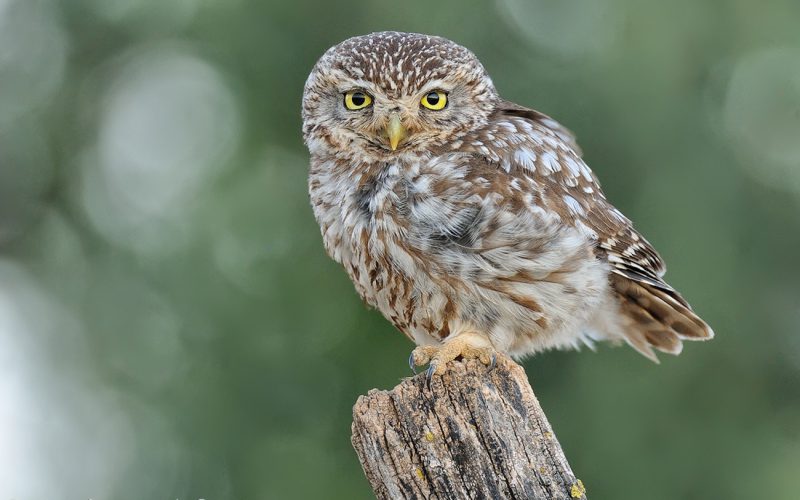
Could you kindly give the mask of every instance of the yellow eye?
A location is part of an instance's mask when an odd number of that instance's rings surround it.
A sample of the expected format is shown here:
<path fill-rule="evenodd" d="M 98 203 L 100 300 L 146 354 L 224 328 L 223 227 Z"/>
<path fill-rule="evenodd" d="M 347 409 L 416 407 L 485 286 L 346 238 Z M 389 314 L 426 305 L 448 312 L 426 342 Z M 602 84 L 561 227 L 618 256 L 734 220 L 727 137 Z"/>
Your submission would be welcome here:
<path fill-rule="evenodd" d="M 347 109 L 352 110 L 357 110 L 365 108 L 372 104 L 372 97 L 363 91 L 356 90 L 347 92 L 344 97 L 344 102 Z"/>
<path fill-rule="evenodd" d="M 444 108 L 447 104 L 447 94 L 442 91 L 432 91 L 425 95 L 421 100 L 421 104 L 426 108 L 433 110 L 440 110 Z"/>

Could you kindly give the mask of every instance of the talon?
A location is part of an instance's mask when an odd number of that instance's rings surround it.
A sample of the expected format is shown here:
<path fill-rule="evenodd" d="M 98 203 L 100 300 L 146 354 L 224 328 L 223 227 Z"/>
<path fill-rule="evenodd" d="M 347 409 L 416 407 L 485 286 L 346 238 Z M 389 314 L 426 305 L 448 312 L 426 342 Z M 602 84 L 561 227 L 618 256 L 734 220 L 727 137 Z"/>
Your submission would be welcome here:
<path fill-rule="evenodd" d="M 497 357 L 495 353 L 492 353 L 491 358 L 491 360 L 487 372 L 491 372 L 496 366 L 496 361 Z"/>
<path fill-rule="evenodd" d="M 430 364 L 426 372 L 426 382 L 428 389 L 430 389 L 432 377 L 433 375 L 436 371 L 436 365 L 432 363 L 433 364 Z"/>
<path fill-rule="evenodd" d="M 412 351 L 408 359 L 408 363 L 411 370 L 414 374 L 415 375 L 417 374 L 416 367 L 416 365 L 414 357 L 414 351 Z"/>
<path fill-rule="evenodd" d="M 417 346 L 412 352 L 409 358 L 409 362 L 410 366 L 420 366 L 424 365 L 431 361 L 437 353 L 439 349 L 438 347 L 430 346 Z"/>
<path fill-rule="evenodd" d="M 470 331 L 461 333 L 447 339 L 444 343 L 434 346 L 419 346 L 414 349 L 409 357 L 409 366 L 416 375 L 415 366 L 429 365 L 426 375 L 428 386 L 434 374 L 442 375 L 447 369 L 448 363 L 455 360 L 477 359 L 491 370 L 496 364 L 494 348 L 488 338 L 480 333 Z"/>

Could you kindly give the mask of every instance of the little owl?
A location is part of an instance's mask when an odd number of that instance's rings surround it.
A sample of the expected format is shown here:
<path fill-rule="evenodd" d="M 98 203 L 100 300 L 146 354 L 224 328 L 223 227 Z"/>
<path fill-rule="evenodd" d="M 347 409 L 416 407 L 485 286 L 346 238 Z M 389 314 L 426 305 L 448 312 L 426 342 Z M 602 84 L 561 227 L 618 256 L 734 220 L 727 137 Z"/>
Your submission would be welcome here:
<path fill-rule="evenodd" d="M 597 178 L 581 158 L 581 151 L 570 131 L 546 115 L 502 99 L 476 56 L 465 48 L 441 37 L 395 32 L 381 32 L 349 39 L 329 49 L 316 64 L 306 82 L 302 103 L 303 135 L 311 155 L 309 185 L 311 202 L 328 254 L 345 268 L 361 297 L 417 344 L 410 358 L 411 366 L 429 364 L 429 374 L 442 372 L 448 362 L 458 357 L 476 357 L 489 365 L 497 351 L 517 358 L 549 348 L 573 348 L 599 340 L 624 341 L 645 356 L 657 362 L 653 348 L 671 354 L 681 353 L 682 341 L 711 339 L 713 332 L 678 293 L 662 279 L 666 266 L 656 251 L 603 195 Z"/>

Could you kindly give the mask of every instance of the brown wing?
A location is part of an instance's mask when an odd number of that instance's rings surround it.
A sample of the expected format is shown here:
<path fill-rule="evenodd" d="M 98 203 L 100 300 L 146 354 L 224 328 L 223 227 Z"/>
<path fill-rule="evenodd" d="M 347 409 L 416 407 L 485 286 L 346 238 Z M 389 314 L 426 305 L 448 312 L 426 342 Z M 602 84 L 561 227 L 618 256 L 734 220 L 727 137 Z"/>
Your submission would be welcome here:
<path fill-rule="evenodd" d="M 664 262 L 651 244 L 634 229 L 631 222 L 605 199 L 596 176 L 583 161 L 573 134 L 548 116 L 506 101 L 494 118 L 498 124 L 516 119 L 526 120 L 533 128 L 531 141 L 517 141 L 506 154 L 514 166 L 527 171 L 541 188 L 541 203 L 561 216 L 562 220 L 579 228 L 596 241 L 596 255 L 612 266 L 611 285 L 617 295 L 625 321 L 623 333 L 628 343 L 650 359 L 657 360 L 652 348 L 673 354 L 681 353 L 682 340 L 705 340 L 713 337 L 713 332 L 705 322 L 696 315 L 682 296 L 662 279 L 666 269 Z M 533 153 L 519 156 L 515 148 L 522 148 Z M 520 133 L 529 133 L 528 127 L 516 127 Z M 518 162 L 520 157 L 527 161 Z"/>
<path fill-rule="evenodd" d="M 578 144 L 575 136 L 573 132 L 545 114 L 516 104 L 510 101 L 502 101 L 499 107 L 503 115 L 510 116 L 518 116 L 543 125 L 551 130 L 579 156 L 582 156 L 582 151 Z"/>
<path fill-rule="evenodd" d="M 672 354 L 680 354 L 683 340 L 704 340 L 713 337 L 713 333 L 706 323 L 694 313 L 683 297 L 662 279 L 666 269 L 663 261 L 654 248 L 633 227 L 630 221 L 604 200 L 595 202 L 583 222 L 597 233 L 597 253 L 600 258 L 605 258 L 612 266 L 611 284 L 618 297 L 621 310 L 628 321 L 624 332 L 626 340 L 635 348 L 650 359 L 657 360 L 651 347 Z"/>

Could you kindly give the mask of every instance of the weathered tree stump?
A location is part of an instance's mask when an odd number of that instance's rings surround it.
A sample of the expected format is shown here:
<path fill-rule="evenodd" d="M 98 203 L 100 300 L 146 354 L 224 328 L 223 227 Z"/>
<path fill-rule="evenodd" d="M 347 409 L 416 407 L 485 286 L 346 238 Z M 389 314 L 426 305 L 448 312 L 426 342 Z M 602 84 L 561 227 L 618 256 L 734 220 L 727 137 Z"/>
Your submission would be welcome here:
<path fill-rule="evenodd" d="M 428 388 L 424 373 L 404 380 L 391 391 L 372 390 L 358 399 L 353 411 L 352 442 L 376 496 L 381 499 L 457 499 L 466 498 L 517 499 L 586 499 L 582 482 L 576 479 L 521 367 L 506 357 L 498 356 L 496 367 L 490 371 L 478 361 L 452 362 L 444 376 L 434 376 Z"/>

